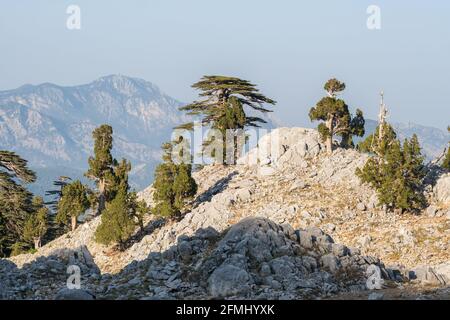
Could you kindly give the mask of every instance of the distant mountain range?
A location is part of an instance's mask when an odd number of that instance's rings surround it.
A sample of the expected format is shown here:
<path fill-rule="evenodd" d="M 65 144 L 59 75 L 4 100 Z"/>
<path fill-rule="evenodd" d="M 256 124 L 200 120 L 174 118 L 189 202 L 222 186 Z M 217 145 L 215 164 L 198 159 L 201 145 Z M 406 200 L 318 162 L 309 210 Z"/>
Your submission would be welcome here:
<path fill-rule="evenodd" d="M 87 159 L 93 152 L 92 131 L 98 126 L 105 123 L 110 124 L 114 131 L 114 144 L 113 155 L 119 160 L 123 157 L 131 161 L 133 169 L 130 175 L 132 186 L 138 190 L 149 185 L 152 181 L 154 168 L 161 158 L 160 145 L 169 140 L 174 127 L 189 119 L 177 109 L 183 104 L 163 93 L 156 85 L 144 80 L 118 75 L 110 75 L 84 85 L 65 87 L 47 83 L 36 85 L 25 85 L 14 90 L 0 91 L 0 149 L 15 151 L 29 161 L 30 166 L 38 173 L 38 181 L 30 185 L 30 189 L 38 194 L 42 194 L 52 186 L 52 181 L 62 175 L 82 179 L 87 167 Z M 272 121 L 266 117 L 269 127 L 273 127 Z"/>
<path fill-rule="evenodd" d="M 41 195 L 52 187 L 52 181 L 62 175 L 83 179 L 83 174 L 87 168 L 87 160 L 93 149 L 92 130 L 101 124 L 110 124 L 114 130 L 114 155 L 117 159 L 126 158 L 132 162 L 133 169 L 130 178 L 133 187 L 139 190 L 149 185 L 152 181 L 154 168 L 160 160 L 160 147 L 163 142 L 169 140 L 173 127 L 188 120 L 186 116 L 178 110 L 182 103 L 164 93 L 155 85 L 145 80 L 118 75 L 105 76 L 86 85 L 66 87 L 48 83 L 37 85 L 25 85 L 14 90 L 0 91 L 0 149 L 15 151 L 29 161 L 30 166 L 38 173 L 38 181 L 30 186 L 31 191 Z M 417 125 L 393 124 L 402 138 L 417 133 L 427 158 L 433 158 L 443 150 L 449 140 L 447 132 L 434 128 Z M 281 122 L 271 115 L 263 118 L 268 122 L 266 128 L 272 128 L 282 126 Z M 367 120 L 366 132 L 371 134 L 376 126 L 376 121 Z"/>

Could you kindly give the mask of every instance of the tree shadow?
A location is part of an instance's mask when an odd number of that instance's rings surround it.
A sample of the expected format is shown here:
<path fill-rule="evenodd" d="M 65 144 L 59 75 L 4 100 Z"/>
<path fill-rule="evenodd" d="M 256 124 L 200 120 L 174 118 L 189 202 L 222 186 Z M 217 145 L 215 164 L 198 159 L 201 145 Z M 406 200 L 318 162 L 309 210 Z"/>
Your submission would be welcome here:
<path fill-rule="evenodd" d="M 144 237 L 150 235 L 157 230 L 163 227 L 168 221 L 168 219 L 164 218 L 157 218 L 159 219 L 151 220 L 147 225 L 146 224 L 142 230 L 140 229 L 132 236 L 127 240 L 123 246 L 122 245 L 121 251 L 125 251 L 131 247 L 136 243 L 140 242 Z"/>
<path fill-rule="evenodd" d="M 230 174 L 223 178 L 217 181 L 209 188 L 197 197 L 194 202 L 193 206 L 196 207 L 203 202 L 207 202 L 211 201 L 212 197 L 217 194 L 222 192 L 227 188 L 229 183 L 238 173 L 237 171 L 234 171 L 230 173 Z"/>

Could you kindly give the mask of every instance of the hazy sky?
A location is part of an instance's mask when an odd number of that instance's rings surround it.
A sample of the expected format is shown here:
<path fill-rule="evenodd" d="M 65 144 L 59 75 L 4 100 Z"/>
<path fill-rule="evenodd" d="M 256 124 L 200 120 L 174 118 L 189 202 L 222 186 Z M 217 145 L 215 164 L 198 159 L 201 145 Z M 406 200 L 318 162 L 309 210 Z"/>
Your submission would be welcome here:
<path fill-rule="evenodd" d="M 265 94 L 278 101 L 275 115 L 288 125 L 309 125 L 308 110 L 323 96 L 322 85 L 330 76 L 346 81 L 347 88 L 344 98 L 353 109 L 360 106 L 368 117 L 375 118 L 378 112 L 379 90 L 384 89 L 392 121 L 413 122 L 445 128 L 450 121 L 450 1 L 362 0 L 330 1 L 269 0 L 126 0 L 121 1 L 101 0 L 0 0 L 0 90 L 11 89 L 27 83 L 51 82 L 63 85 L 73 85 L 89 82 L 101 76 L 117 73 L 143 78 L 153 82 L 170 95 L 187 103 L 197 95 L 189 86 L 205 74 L 220 74 L 238 76 L 255 82 Z M 81 30 L 66 29 L 67 6 L 77 4 L 81 10 Z M 366 10 L 370 4 L 381 7 L 381 30 L 368 30 L 366 23 L 368 16 Z"/>

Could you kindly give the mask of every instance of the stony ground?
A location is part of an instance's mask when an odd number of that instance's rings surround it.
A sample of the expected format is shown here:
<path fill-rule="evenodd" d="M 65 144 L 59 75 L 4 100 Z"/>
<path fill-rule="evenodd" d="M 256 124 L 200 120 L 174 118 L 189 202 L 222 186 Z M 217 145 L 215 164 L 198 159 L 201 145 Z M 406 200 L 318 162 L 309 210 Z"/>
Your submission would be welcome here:
<path fill-rule="evenodd" d="M 92 235 L 99 222 L 98 218 L 83 225 L 77 230 L 50 243 L 33 255 L 24 255 L 0 261 L 1 275 L 18 275 L 19 281 L 10 294 L 17 298 L 52 298 L 63 285 L 67 275 L 61 272 L 68 263 L 76 263 L 85 266 L 84 285 L 101 298 L 208 298 L 222 296 L 230 297 L 283 299 L 348 297 L 367 298 L 371 292 L 364 291 L 365 270 L 370 264 L 380 265 L 387 280 L 383 293 L 386 298 L 449 298 L 447 289 L 450 282 L 450 175 L 438 174 L 439 179 L 426 189 L 431 206 L 419 215 L 407 214 L 401 215 L 388 212 L 377 206 L 376 195 L 355 176 L 355 169 L 363 165 L 369 156 L 351 150 L 336 150 L 331 157 L 325 154 L 315 131 L 301 128 L 282 128 L 260 140 L 258 151 L 252 150 L 234 166 L 209 165 L 194 174 L 200 189 L 191 210 L 179 221 L 167 221 L 149 216 L 145 233 L 136 235 L 124 253 L 93 243 Z M 264 218 L 271 227 L 265 227 L 261 232 L 266 233 L 274 228 L 284 234 L 279 242 L 265 242 L 265 250 L 281 252 L 258 261 L 252 254 L 248 242 L 244 246 L 244 253 L 226 245 L 224 262 L 217 257 L 230 228 L 248 217 Z M 295 229 L 311 234 L 314 249 L 307 248 L 295 234 Z M 345 254 L 329 241 L 317 247 L 316 234 L 320 228 L 327 234 L 319 234 L 327 239 L 331 236 Z M 289 271 L 277 271 L 276 264 L 291 265 L 292 278 L 278 278 Z M 140 192 L 140 197 L 152 205 L 152 187 Z M 373 257 L 360 265 L 346 261 L 363 256 Z M 357 276 L 345 269 L 343 265 L 358 265 Z M 272 155 L 266 157 L 256 153 L 268 148 L 272 149 Z M 300 248 L 285 251 L 283 241 Z M 62 282 L 44 280 L 59 274 Z M 219 270 L 218 284 L 210 278 Z M 277 133 L 277 144 L 267 138 Z M 19 270 L 33 269 L 26 276 Z M 239 275 L 237 279 L 227 278 L 230 274 Z M 236 289 L 240 283 L 246 284 L 244 288 Z M 273 262 L 282 258 L 290 261 Z M 235 281 L 237 286 L 225 285 Z M 292 281 L 299 286 L 290 287 Z M 206 261 L 216 261 L 209 266 Z M 42 288 L 46 283 L 50 289 Z"/>

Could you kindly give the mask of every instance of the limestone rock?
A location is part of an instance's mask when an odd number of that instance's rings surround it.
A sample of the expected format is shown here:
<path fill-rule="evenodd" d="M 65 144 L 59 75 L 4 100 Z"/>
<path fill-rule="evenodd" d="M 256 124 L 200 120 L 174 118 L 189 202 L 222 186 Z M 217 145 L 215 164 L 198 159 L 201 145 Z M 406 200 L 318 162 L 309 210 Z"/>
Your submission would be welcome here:
<path fill-rule="evenodd" d="M 433 190 L 435 199 L 441 206 L 445 207 L 449 207 L 450 205 L 450 174 L 444 174 L 437 180 L 436 185 L 435 185 Z"/>
<path fill-rule="evenodd" d="M 59 291 L 55 297 L 55 300 L 94 300 L 95 296 L 89 292 L 85 290 L 79 289 L 72 289 L 64 288 Z"/>
<path fill-rule="evenodd" d="M 248 292 L 250 288 L 250 277 L 246 271 L 235 266 L 226 264 L 220 267 L 215 270 L 212 274 L 208 280 L 208 289 L 211 296 L 216 297 L 226 297 L 236 295 L 240 295 L 244 294 Z"/>

